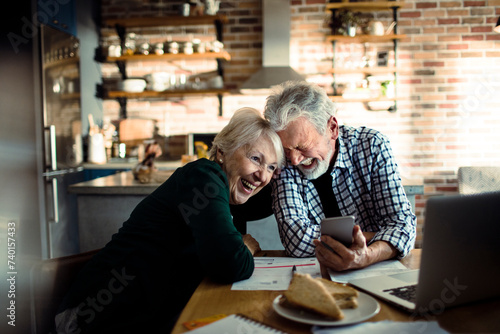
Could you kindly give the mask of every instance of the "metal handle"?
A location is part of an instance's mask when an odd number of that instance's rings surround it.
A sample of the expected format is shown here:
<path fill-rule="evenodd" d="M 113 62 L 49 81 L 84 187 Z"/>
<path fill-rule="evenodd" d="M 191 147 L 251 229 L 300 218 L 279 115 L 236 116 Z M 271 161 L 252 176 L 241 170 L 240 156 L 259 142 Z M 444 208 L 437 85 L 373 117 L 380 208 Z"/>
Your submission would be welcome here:
<path fill-rule="evenodd" d="M 49 149 L 48 151 L 50 156 L 49 157 L 50 162 L 49 169 L 53 171 L 57 170 L 57 163 L 56 142 L 56 129 L 54 125 L 49 126 L 44 129 L 49 131 Z"/>
<path fill-rule="evenodd" d="M 56 177 L 55 177 L 51 179 L 52 187 L 52 193 L 53 207 L 53 211 L 54 217 L 52 221 L 49 222 L 54 223 L 59 223 L 59 215 L 58 196 L 58 182 Z"/>

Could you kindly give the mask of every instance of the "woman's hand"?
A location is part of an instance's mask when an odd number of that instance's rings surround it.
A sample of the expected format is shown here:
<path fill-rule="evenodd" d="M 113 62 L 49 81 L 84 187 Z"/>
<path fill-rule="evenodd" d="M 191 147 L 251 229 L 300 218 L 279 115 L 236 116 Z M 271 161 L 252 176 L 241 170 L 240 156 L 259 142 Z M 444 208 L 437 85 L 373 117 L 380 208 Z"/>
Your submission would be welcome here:
<path fill-rule="evenodd" d="M 254 255 L 261 250 L 260 246 L 256 239 L 254 239 L 250 234 L 246 234 L 241 237 L 243 237 L 243 241 L 244 243 L 250 251 L 252 255 Z"/>

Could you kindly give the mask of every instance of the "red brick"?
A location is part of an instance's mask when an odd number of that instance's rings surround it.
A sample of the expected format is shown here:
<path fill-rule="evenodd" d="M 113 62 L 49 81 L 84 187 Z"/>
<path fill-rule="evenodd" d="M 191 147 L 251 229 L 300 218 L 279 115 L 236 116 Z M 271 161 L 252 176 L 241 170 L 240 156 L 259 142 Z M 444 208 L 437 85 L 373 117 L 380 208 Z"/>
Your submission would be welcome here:
<path fill-rule="evenodd" d="M 452 44 L 447 46 L 447 48 L 450 50 L 459 50 L 468 49 L 468 45 L 466 44 Z"/>
<path fill-rule="evenodd" d="M 438 19 L 438 24 L 443 25 L 451 25 L 455 24 L 456 25 L 460 23 L 460 20 L 457 18 L 448 18 L 444 19 Z"/>
<path fill-rule="evenodd" d="M 486 2 L 484 1 L 464 1 L 464 7 L 482 6 L 485 6 L 486 4 Z"/>
<path fill-rule="evenodd" d="M 423 2 L 419 3 L 416 3 L 416 8 L 418 9 L 435 8 L 437 7 L 437 3 L 435 2 Z"/>

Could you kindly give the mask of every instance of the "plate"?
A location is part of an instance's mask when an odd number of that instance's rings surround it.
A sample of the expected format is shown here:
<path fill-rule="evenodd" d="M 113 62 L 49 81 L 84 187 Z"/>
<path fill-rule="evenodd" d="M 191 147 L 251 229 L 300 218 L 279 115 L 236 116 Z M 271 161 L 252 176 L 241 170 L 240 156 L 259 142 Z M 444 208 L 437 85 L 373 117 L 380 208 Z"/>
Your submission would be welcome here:
<path fill-rule="evenodd" d="M 380 310 L 380 305 L 374 298 L 362 292 L 359 292 L 358 301 L 358 307 L 355 309 L 343 309 L 344 319 L 340 320 L 331 320 L 322 316 L 303 310 L 284 306 L 279 303 L 279 301 L 282 295 L 276 297 L 273 302 L 273 308 L 282 317 L 298 322 L 307 324 L 323 326 L 341 326 L 353 324 L 366 320 L 377 314 Z"/>

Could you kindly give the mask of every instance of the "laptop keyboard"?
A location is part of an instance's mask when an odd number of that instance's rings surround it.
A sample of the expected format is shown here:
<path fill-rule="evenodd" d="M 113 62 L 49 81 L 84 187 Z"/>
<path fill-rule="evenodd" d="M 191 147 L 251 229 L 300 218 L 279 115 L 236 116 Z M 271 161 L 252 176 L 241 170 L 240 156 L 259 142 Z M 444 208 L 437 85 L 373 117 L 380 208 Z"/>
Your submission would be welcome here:
<path fill-rule="evenodd" d="M 388 292 L 390 294 L 407 301 L 415 303 L 416 299 L 416 291 L 417 285 L 415 284 L 416 285 L 411 285 L 395 288 L 383 290 L 384 292 Z"/>

